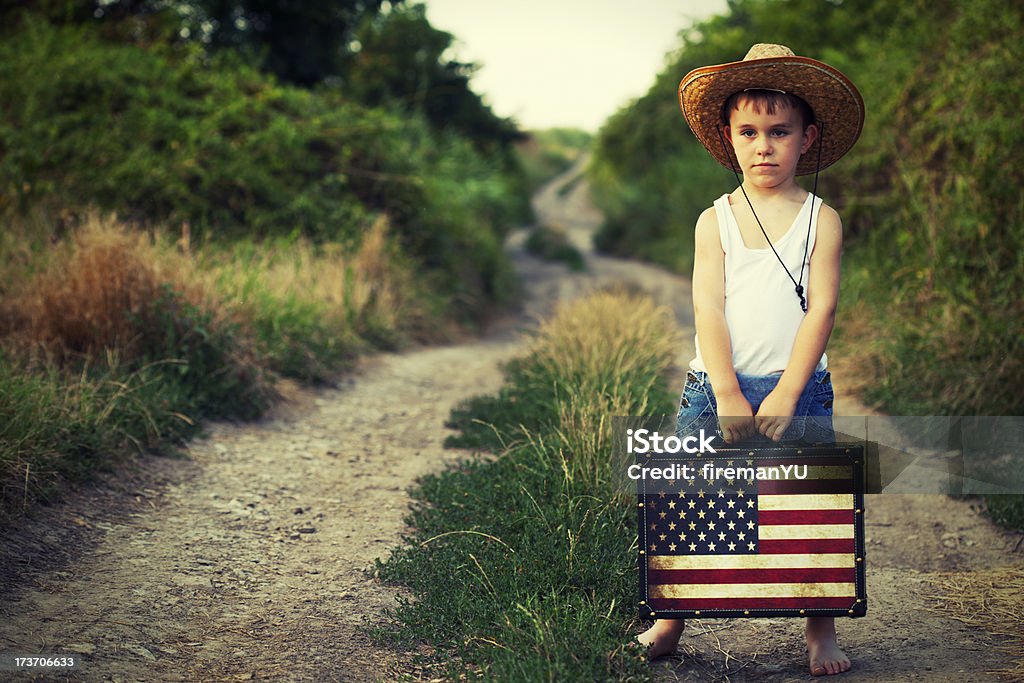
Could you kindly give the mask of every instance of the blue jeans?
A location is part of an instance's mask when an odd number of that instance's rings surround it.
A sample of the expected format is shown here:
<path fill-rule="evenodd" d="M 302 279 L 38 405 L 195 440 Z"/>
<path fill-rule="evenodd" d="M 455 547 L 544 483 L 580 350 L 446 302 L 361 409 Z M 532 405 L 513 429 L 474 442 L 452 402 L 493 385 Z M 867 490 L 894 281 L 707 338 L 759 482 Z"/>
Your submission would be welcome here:
<path fill-rule="evenodd" d="M 834 394 L 828 370 L 821 370 L 813 373 L 797 402 L 793 420 L 783 436 L 783 441 L 807 444 L 832 444 L 836 440 L 832 424 Z M 681 397 L 676 420 L 676 434 L 681 437 L 704 429 L 706 433 L 714 432 L 721 438 L 715 395 L 710 381 L 706 373 L 689 371 Z M 740 389 L 755 414 L 765 398 L 777 385 L 782 374 L 761 376 L 736 374 Z M 771 441 L 762 435 L 758 434 L 747 443 L 767 442 Z"/>

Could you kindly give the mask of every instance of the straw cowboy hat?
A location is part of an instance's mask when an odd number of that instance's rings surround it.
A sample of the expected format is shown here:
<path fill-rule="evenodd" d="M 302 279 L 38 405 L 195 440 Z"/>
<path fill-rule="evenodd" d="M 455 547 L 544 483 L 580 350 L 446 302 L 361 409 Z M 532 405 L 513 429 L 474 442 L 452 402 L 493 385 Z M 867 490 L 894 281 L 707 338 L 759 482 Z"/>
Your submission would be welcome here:
<path fill-rule="evenodd" d="M 851 81 L 838 70 L 820 61 L 795 55 L 787 46 L 761 43 L 753 45 L 742 61 L 703 67 L 693 70 L 682 79 L 679 86 L 680 107 L 691 129 L 716 160 L 727 168 L 739 166 L 731 146 L 724 148 L 717 129 L 721 124 L 722 108 L 730 95 L 748 89 L 764 89 L 780 91 L 798 96 L 811 106 L 819 126 L 819 137 L 798 162 L 796 175 L 806 175 L 827 167 L 839 159 L 854 145 L 862 130 L 865 113 L 862 97 Z M 820 166 L 817 164 L 820 145 Z"/>

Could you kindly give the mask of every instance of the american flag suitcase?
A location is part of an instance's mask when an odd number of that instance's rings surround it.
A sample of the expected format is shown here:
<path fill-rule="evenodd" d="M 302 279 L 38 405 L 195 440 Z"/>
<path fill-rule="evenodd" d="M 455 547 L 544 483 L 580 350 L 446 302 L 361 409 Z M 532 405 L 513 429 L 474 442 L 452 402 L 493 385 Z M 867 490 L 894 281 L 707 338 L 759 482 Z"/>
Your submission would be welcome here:
<path fill-rule="evenodd" d="M 866 609 L 864 534 L 864 444 L 794 447 L 719 448 L 715 454 L 637 454 L 637 463 L 648 472 L 636 480 L 639 533 L 640 613 L 642 618 L 811 616 L 864 616 Z M 650 473 L 675 474 L 674 480 Z"/>

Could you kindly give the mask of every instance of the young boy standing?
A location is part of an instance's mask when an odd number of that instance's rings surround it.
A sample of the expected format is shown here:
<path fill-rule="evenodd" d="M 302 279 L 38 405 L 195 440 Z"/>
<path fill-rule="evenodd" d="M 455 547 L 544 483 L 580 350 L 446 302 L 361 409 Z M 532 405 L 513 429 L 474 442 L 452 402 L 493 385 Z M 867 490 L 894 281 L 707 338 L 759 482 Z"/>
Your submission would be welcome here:
<path fill-rule="evenodd" d="M 822 442 L 831 438 L 832 391 L 824 351 L 834 323 L 839 287 L 842 228 L 838 213 L 796 183 L 795 176 L 817 172 L 838 160 L 855 142 L 863 126 L 864 104 L 854 85 L 837 70 L 821 62 L 796 55 L 783 45 L 757 44 L 738 62 L 699 68 L 682 78 L 679 103 L 693 132 L 718 162 L 744 177 L 739 187 L 703 212 L 696 225 L 693 295 L 697 350 L 680 403 L 676 432 L 684 432 L 717 415 L 723 439 L 728 442 L 757 437 L 780 441 L 784 436 Z M 851 668 L 850 661 L 838 646 L 833 617 L 809 617 L 805 629 L 812 675 L 838 674 Z M 659 620 L 638 638 L 653 658 L 675 651 L 683 626 L 683 620 Z"/>

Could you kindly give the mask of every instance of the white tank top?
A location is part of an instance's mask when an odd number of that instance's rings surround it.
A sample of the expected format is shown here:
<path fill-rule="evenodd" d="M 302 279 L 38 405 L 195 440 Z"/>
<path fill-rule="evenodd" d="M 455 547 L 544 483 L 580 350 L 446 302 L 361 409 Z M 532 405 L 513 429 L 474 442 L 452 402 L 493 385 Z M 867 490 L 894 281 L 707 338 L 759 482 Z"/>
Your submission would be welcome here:
<path fill-rule="evenodd" d="M 725 254 L 725 317 L 732 347 L 732 364 L 737 374 L 766 375 L 783 372 L 789 361 L 798 329 L 804 317 L 794 285 L 770 247 L 751 249 L 745 245 L 729 201 L 729 194 L 725 194 L 714 203 L 722 247 Z M 806 253 L 803 277 L 805 297 L 809 297 L 809 260 L 814 247 L 817 223 L 821 200 L 809 193 L 799 213 L 787 232 L 773 244 L 795 281 L 799 279 L 801 261 Z M 695 339 L 696 357 L 689 363 L 692 370 L 706 372 L 699 341 Z M 827 357 L 823 354 L 816 369 L 823 370 L 827 367 Z M 809 237 L 807 227 L 810 218 Z"/>

